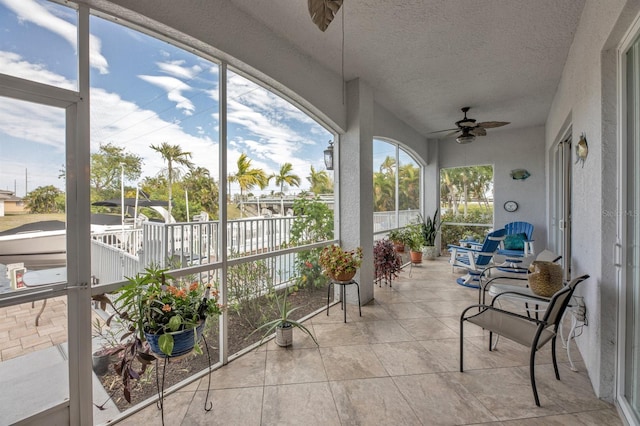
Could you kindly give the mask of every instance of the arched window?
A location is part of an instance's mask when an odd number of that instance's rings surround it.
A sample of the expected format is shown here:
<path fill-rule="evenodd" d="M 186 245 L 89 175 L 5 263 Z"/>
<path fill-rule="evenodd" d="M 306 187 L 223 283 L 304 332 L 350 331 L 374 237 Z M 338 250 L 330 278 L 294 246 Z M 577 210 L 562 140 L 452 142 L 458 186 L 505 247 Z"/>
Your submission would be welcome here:
<path fill-rule="evenodd" d="M 405 150 L 395 143 L 374 138 L 373 146 L 374 232 L 382 232 L 404 226 L 416 217 L 420 209 L 422 194 L 422 168 L 416 160 Z"/>

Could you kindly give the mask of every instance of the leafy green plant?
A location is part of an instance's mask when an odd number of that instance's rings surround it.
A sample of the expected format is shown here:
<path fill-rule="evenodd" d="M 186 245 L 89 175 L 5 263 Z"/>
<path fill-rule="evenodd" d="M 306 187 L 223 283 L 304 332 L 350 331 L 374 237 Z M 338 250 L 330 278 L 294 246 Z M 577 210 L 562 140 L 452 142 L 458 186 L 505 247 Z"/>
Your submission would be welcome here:
<path fill-rule="evenodd" d="M 235 313 L 249 328 L 253 329 L 259 324 L 264 321 L 265 314 L 271 310 L 270 306 L 264 302 L 260 296 L 270 291 L 273 285 L 273 280 L 271 270 L 265 260 L 260 260 L 251 262 L 245 262 L 227 267 L 228 304 L 230 312 Z"/>
<path fill-rule="evenodd" d="M 299 288 L 304 288 L 311 285 L 317 288 L 323 287 L 327 284 L 329 279 L 323 272 L 322 266 L 320 265 L 319 260 L 321 249 L 304 250 L 297 253 L 297 260 L 296 267 L 297 271 L 296 284 Z"/>
<path fill-rule="evenodd" d="M 479 241 L 483 241 L 490 228 L 476 225 L 453 225 L 447 224 L 442 226 L 441 231 L 441 239 L 442 249 L 446 248 L 448 244 L 453 244 L 458 245 L 460 240 L 467 238 L 473 238 Z M 464 216 L 451 212 L 441 215 L 442 222 L 458 222 L 484 224 L 491 224 L 493 220 L 493 211 L 486 212 L 484 209 L 477 208 L 471 209 L 470 207 L 468 215 Z"/>
<path fill-rule="evenodd" d="M 279 317 L 263 324 L 255 330 L 252 334 L 260 330 L 264 330 L 260 344 L 275 331 L 278 327 L 283 328 L 296 327 L 309 336 L 317 346 L 319 345 L 315 336 L 309 329 L 300 322 L 292 319 L 291 314 L 300 308 L 300 306 L 292 308 L 287 300 L 287 295 L 290 289 L 284 288 L 282 299 L 278 297 L 277 292 L 273 292 L 273 297 L 276 303 L 277 310 Z"/>
<path fill-rule="evenodd" d="M 334 212 L 317 197 L 312 199 L 299 198 L 294 201 L 293 208 L 295 217 L 291 229 L 289 246 L 298 246 L 333 239 L 334 222 Z M 328 279 L 322 272 L 319 260 L 321 249 L 312 249 L 298 252 L 296 264 L 297 271 L 296 284 L 301 288 L 311 284 L 317 287 L 321 287 L 327 284 Z"/>
<path fill-rule="evenodd" d="M 414 223 L 406 226 L 407 235 L 407 239 L 405 244 L 409 247 L 410 251 L 416 252 L 420 252 L 425 243 L 423 230 L 422 227 L 422 223 Z"/>
<path fill-rule="evenodd" d="M 320 264 L 328 275 L 334 277 L 346 273 L 356 272 L 361 265 L 363 256 L 363 252 L 361 246 L 353 250 L 344 250 L 339 246 L 335 244 L 331 244 L 323 249 L 320 255 L 319 262 Z"/>
<path fill-rule="evenodd" d="M 224 308 L 217 302 L 217 291 L 209 285 L 186 279 L 176 280 L 161 269 L 151 267 L 133 277 L 128 278 L 128 283 L 119 289 L 113 302 L 105 295 L 94 296 L 94 300 L 111 305 L 115 313 L 107 321 L 107 326 L 116 318 L 120 320 L 126 330 L 120 338 L 122 344 L 113 352 L 122 354 L 115 368 L 116 372 L 122 379 L 125 400 L 131 402 L 132 381 L 143 376 L 148 367 L 156 358 L 151 354 L 145 333 L 159 334 L 158 341 L 161 352 L 168 356 L 173 352 L 174 338 L 169 332 L 183 330 L 192 330 L 196 334 L 196 327 L 209 316 L 218 316 Z M 195 353 L 203 353 L 196 342 Z"/>
<path fill-rule="evenodd" d="M 294 201 L 293 206 L 293 210 L 295 218 L 290 231 L 290 245 L 295 246 L 334 239 L 333 238 L 334 230 L 334 212 L 329 208 L 327 204 L 321 201 L 318 196 L 312 199 L 299 198 Z"/>
<path fill-rule="evenodd" d="M 421 214 L 419 216 L 421 223 L 424 241 L 425 246 L 435 246 L 435 240 L 442 224 L 442 220 L 438 221 L 438 215 L 439 209 L 436 209 L 433 218 L 428 216 L 425 221 Z"/>

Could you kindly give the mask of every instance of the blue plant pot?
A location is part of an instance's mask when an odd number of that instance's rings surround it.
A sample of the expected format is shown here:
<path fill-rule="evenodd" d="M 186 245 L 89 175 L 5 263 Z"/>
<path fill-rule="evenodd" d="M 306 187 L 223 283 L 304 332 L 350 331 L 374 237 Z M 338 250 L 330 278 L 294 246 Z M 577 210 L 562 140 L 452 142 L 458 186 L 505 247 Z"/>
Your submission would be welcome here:
<path fill-rule="evenodd" d="M 167 357 L 177 357 L 187 354 L 192 351 L 196 343 L 200 341 L 204 329 L 205 321 L 202 321 L 196 328 L 196 333 L 194 333 L 194 328 L 168 333 L 174 336 L 174 345 L 172 353 Z M 145 332 L 145 337 L 149 345 L 151 350 L 157 357 L 166 358 L 166 354 L 162 352 L 157 341 L 162 334 L 163 333 L 157 334 Z"/>

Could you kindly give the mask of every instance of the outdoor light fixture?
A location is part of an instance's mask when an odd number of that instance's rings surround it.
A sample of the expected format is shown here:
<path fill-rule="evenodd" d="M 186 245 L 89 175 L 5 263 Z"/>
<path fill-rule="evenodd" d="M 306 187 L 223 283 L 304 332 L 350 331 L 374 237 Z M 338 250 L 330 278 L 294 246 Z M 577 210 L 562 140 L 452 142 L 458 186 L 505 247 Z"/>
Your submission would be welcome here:
<path fill-rule="evenodd" d="M 460 144 L 465 144 L 473 142 L 475 140 L 476 136 L 466 131 L 464 131 L 460 136 L 456 138 L 456 142 Z"/>
<path fill-rule="evenodd" d="M 329 145 L 327 149 L 324 150 L 324 162 L 327 170 L 333 170 L 333 141 L 329 141 Z"/>

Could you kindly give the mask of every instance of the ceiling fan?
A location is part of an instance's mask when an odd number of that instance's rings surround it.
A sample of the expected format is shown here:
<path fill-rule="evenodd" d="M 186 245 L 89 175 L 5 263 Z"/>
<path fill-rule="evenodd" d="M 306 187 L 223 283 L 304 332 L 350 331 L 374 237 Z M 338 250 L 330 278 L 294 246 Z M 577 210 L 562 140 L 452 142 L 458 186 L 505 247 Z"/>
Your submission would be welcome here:
<path fill-rule="evenodd" d="M 456 128 L 448 129 L 432 132 L 432 133 L 451 132 L 443 137 L 450 137 L 458 135 L 455 140 L 461 144 L 473 142 L 477 136 L 486 136 L 486 128 L 495 128 L 510 124 L 509 122 L 491 121 L 476 123 L 476 120 L 467 117 L 467 113 L 470 109 L 470 107 L 464 107 L 460 109 L 464 114 L 464 118 L 455 122 Z"/>

